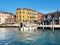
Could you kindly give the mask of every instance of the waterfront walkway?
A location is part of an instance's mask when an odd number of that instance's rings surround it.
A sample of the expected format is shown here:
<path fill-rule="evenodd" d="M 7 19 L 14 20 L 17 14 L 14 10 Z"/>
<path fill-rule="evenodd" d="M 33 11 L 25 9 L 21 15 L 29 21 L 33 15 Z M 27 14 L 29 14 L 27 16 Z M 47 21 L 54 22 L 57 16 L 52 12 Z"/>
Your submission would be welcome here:
<path fill-rule="evenodd" d="M 0 26 L 0 28 L 11 28 L 9 27 L 14 28 L 18 28 L 20 26 Z"/>
<path fill-rule="evenodd" d="M 35 27 L 44 27 L 48 28 L 48 27 L 52 28 L 52 27 L 56 28 L 60 28 L 60 25 L 38 25 Z M 10 26 L 0 26 L 1 27 L 16 27 L 16 28 L 21 26 L 17 25 L 12 25 Z"/>
<path fill-rule="evenodd" d="M 7 25 L 1 25 L 0 28 L 2 27 L 3 28 L 7 27 L 8 28 L 12 27 L 17 28 L 21 25 L 15 24 L 9 24 Z"/>
<path fill-rule="evenodd" d="M 60 28 L 60 25 L 38 25 L 38 27 L 49 27 Z"/>

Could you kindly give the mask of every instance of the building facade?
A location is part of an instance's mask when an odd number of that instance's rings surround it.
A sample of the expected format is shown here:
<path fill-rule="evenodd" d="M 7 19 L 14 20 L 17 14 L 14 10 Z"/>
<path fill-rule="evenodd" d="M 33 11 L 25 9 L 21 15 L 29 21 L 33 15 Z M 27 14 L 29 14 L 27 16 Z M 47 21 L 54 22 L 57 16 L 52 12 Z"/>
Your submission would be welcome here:
<path fill-rule="evenodd" d="M 24 8 L 17 8 L 16 11 L 16 21 L 19 22 L 28 22 L 26 21 L 30 22 L 33 22 L 37 20 L 37 12 L 35 10 Z"/>
<path fill-rule="evenodd" d="M 40 23 L 42 22 L 44 17 L 43 18 L 44 15 L 42 13 L 38 12 L 37 17 L 38 15 L 38 19 L 37 22 Z"/>
<path fill-rule="evenodd" d="M 15 18 L 14 14 L 6 12 L 0 12 L 0 24 L 5 24 L 10 23 L 14 23 L 16 19 Z"/>
<path fill-rule="evenodd" d="M 56 12 L 49 13 L 44 15 L 44 24 L 47 25 L 52 24 L 52 21 L 54 21 L 54 24 L 60 25 L 60 11 L 56 11 Z"/>

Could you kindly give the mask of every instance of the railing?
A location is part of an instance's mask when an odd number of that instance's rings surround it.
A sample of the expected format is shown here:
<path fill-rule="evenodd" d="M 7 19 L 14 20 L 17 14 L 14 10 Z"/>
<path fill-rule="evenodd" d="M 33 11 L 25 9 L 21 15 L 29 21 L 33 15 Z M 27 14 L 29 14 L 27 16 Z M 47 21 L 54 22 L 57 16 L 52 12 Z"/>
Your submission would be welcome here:
<path fill-rule="evenodd" d="M 38 25 L 38 27 L 53 27 L 60 28 L 60 25 Z"/>

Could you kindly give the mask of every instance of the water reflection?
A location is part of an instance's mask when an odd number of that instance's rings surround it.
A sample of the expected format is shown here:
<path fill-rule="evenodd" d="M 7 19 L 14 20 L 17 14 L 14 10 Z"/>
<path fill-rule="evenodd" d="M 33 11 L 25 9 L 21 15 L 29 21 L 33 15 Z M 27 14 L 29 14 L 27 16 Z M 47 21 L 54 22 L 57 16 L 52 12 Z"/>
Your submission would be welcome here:
<path fill-rule="evenodd" d="M 12 28 L 0 28 L 0 45 L 8 45 L 14 42 L 15 42 L 16 38 L 14 37 L 16 37 L 15 33 L 16 33 L 14 29 Z"/>
<path fill-rule="evenodd" d="M 53 34 L 53 32 L 50 31 L 52 30 L 43 30 L 45 31 L 39 30 L 37 30 L 33 32 L 18 32 L 17 37 L 17 41 L 16 45 L 60 45 L 60 34 L 59 36 L 60 32 L 59 34 L 60 30 L 56 30 Z"/>
<path fill-rule="evenodd" d="M 28 30 L 27 32 L 25 31 L 26 32 L 22 31 L 22 32 L 18 30 L 20 29 L 17 28 L 0 28 L 0 45 L 60 45 L 60 30 L 55 30 L 54 34 L 51 30 L 34 30 L 36 31 L 31 30 L 30 33 Z"/>

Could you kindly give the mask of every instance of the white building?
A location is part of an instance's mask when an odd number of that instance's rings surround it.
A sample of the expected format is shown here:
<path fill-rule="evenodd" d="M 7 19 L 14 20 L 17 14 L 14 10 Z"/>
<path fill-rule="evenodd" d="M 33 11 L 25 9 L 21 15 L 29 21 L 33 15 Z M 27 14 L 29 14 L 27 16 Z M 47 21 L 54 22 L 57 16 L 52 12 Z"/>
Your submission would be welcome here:
<path fill-rule="evenodd" d="M 15 21 L 15 15 L 11 13 L 4 12 L 0 12 L 0 24 L 12 23 L 16 22 Z"/>

